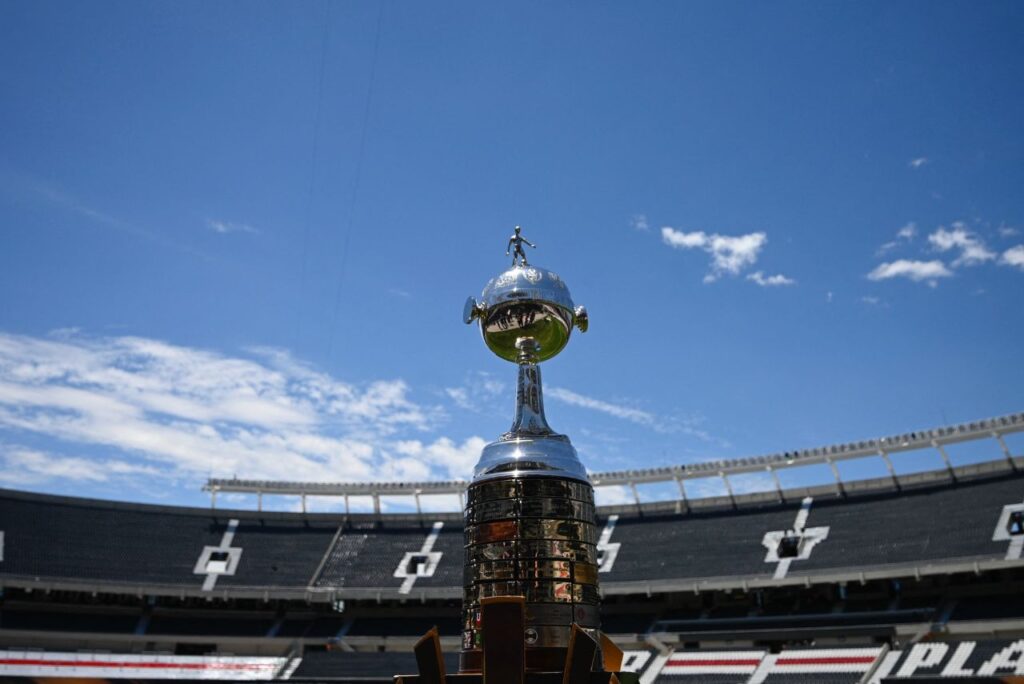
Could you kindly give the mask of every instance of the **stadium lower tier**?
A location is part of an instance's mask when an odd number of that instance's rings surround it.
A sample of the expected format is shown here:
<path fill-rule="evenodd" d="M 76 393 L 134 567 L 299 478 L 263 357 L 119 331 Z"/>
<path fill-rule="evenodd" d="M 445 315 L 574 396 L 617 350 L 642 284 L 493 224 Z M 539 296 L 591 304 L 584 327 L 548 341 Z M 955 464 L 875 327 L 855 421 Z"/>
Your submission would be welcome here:
<path fill-rule="evenodd" d="M 774 654 L 761 650 L 696 651 L 692 650 L 626 650 L 622 669 L 640 674 L 641 681 L 656 684 L 859 684 L 882 684 L 893 681 L 918 681 L 925 677 L 941 681 L 980 677 L 995 678 L 1024 675 L 1024 639 L 918 643 L 896 651 L 881 647 L 860 648 L 788 649 Z M 312 653 L 299 657 L 268 658 L 95 654 L 23 651 L 0 651 L 0 678 L 22 677 L 31 682 L 75 678 L 95 680 L 214 680 L 231 681 L 276 680 L 354 682 L 390 681 L 394 674 L 415 673 L 415 660 L 411 653 Z M 457 670 L 454 654 L 446 656 L 448 671 Z"/>
<path fill-rule="evenodd" d="M 969 637 L 988 635 L 1024 636 L 1024 567 L 900 579 L 878 579 L 830 584 L 790 585 L 731 590 L 683 591 L 607 597 L 600 609 L 601 628 L 624 645 L 644 645 L 651 637 L 671 646 L 699 645 L 704 648 L 746 644 L 769 650 L 806 644 L 854 645 L 899 644 L 923 632 Z M 446 649 L 459 650 L 461 629 L 460 600 L 354 599 L 329 605 L 297 599 L 170 596 L 35 589 L 14 587 L 0 590 L 0 646 L 64 650 L 68 648 L 135 653 L 144 651 L 186 655 L 226 654 L 280 656 L 294 649 L 347 648 L 360 651 L 408 648 L 414 640 L 436 625 Z"/>

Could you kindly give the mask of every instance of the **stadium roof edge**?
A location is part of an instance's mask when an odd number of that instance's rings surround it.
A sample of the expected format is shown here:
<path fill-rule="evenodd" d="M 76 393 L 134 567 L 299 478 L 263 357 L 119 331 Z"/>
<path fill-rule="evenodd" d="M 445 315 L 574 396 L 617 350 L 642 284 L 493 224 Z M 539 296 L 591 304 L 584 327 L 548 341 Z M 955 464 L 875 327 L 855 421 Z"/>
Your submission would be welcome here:
<path fill-rule="evenodd" d="M 679 486 L 681 498 L 687 497 L 683 483 L 687 479 L 722 477 L 731 495 L 728 477 L 732 475 L 769 472 L 774 476 L 779 469 L 825 463 L 831 466 L 837 482 L 842 482 L 835 461 L 871 457 L 882 457 L 895 481 L 896 475 L 889 458 L 890 454 L 925 449 L 935 449 L 942 457 L 948 470 L 954 469 L 943 447 L 950 444 L 983 439 L 997 439 L 1007 463 L 1016 470 L 1015 460 L 1001 436 L 1024 430 L 1024 411 L 1001 416 L 941 427 L 822 447 L 733 459 L 663 467 L 594 473 L 589 476 L 594 486 L 628 486 L 634 488 L 634 496 L 639 503 L 635 485 L 662 482 L 674 482 Z M 418 507 L 420 495 L 463 495 L 469 483 L 455 480 L 416 482 L 300 482 L 210 478 L 203 487 L 214 499 L 219 492 L 301 496 L 304 502 L 306 496 L 369 496 L 374 498 L 375 510 L 380 512 L 379 496 L 414 496 Z M 782 490 L 776 476 L 776 489 Z"/>
<path fill-rule="evenodd" d="M 600 506 L 596 509 L 601 515 L 620 514 L 716 513 L 759 509 L 765 506 L 790 505 L 809 495 L 850 497 L 897 495 L 921 490 L 947 487 L 959 483 L 1024 475 L 1024 456 L 1014 457 L 1017 468 L 1011 468 L 1003 459 L 957 466 L 950 471 L 944 469 L 925 471 L 899 476 L 895 482 L 889 477 L 872 478 L 848 483 L 840 490 L 831 485 L 789 488 L 780 490 L 683 500 L 667 500 Z M 333 523 L 385 520 L 393 523 L 406 521 L 412 524 L 440 521 L 463 521 L 462 511 L 382 512 L 305 512 L 201 507 L 132 502 L 52 494 L 0 488 L 0 498 L 42 502 L 55 505 L 90 506 L 129 511 L 147 511 L 185 515 L 214 516 L 218 518 L 235 517 L 253 520 L 306 521 L 312 520 Z"/>

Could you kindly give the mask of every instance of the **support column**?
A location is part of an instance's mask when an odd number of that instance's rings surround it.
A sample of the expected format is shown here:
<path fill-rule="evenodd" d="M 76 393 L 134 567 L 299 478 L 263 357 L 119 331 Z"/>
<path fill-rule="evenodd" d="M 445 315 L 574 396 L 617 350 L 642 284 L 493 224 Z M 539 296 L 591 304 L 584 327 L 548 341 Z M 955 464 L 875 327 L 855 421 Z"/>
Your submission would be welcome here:
<path fill-rule="evenodd" d="M 737 508 L 734 493 L 730 482 L 727 476 L 724 471 L 720 471 L 719 475 L 722 478 L 727 490 L 733 508 Z"/>
<path fill-rule="evenodd" d="M 836 481 L 837 489 L 837 493 L 845 497 L 845 490 L 842 481 L 841 476 L 835 463 L 831 458 L 826 458 L 826 461 L 830 467 Z"/>
<path fill-rule="evenodd" d="M 993 432 L 992 435 L 999 443 L 1004 455 L 1009 463 L 1012 470 L 1016 472 L 1018 469 L 1017 465 L 1008 447 L 1000 434 Z"/>
<path fill-rule="evenodd" d="M 937 449 L 940 454 L 953 482 L 958 481 L 952 464 L 944 448 L 937 441 L 933 440 L 931 441 L 932 446 Z"/>
<path fill-rule="evenodd" d="M 677 475 L 675 478 L 680 493 L 681 501 L 687 513 L 690 512 L 690 508 L 686 492 L 682 478 Z"/>
<path fill-rule="evenodd" d="M 777 472 L 773 467 L 769 465 L 766 469 L 772 475 L 780 503 L 784 502 L 785 498 L 783 492 L 780 479 Z"/>
<path fill-rule="evenodd" d="M 879 450 L 879 454 L 885 462 L 888 470 L 893 481 L 893 484 L 898 492 L 901 488 L 898 478 L 895 472 L 894 467 L 888 454 L 885 450 Z"/>

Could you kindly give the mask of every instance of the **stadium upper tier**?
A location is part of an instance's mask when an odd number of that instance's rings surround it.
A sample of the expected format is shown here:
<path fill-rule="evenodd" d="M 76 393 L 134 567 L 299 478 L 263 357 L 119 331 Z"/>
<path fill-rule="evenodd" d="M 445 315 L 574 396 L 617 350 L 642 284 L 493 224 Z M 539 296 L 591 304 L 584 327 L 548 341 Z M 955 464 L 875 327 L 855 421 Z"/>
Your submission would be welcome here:
<path fill-rule="evenodd" d="M 162 507 L 0 491 L 0 586 L 179 596 L 269 597 L 329 601 L 341 598 L 460 598 L 464 550 L 461 514 L 313 514 Z M 677 509 L 660 504 L 599 510 L 601 584 L 604 594 L 633 594 L 834 582 L 994 569 L 1024 564 L 1024 475 L 1016 462 L 998 461 L 918 476 L 916 486 L 895 487 L 883 480 L 855 492 L 823 488 L 784 492 L 781 500 L 765 501 L 757 495 L 735 497 L 718 507 Z"/>

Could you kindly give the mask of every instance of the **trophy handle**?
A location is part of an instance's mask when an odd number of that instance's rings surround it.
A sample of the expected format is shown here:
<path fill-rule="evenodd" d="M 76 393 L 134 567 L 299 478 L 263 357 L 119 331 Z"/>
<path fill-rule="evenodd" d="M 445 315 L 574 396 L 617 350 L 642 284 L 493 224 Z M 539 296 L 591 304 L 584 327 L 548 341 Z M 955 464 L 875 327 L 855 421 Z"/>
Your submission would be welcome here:
<path fill-rule="evenodd" d="M 481 306 L 474 297 L 470 296 L 467 299 L 464 305 L 463 312 L 463 320 L 465 324 L 471 324 L 474 319 L 481 317 L 483 312 Z"/>
<path fill-rule="evenodd" d="M 583 333 L 587 332 L 589 325 L 589 317 L 585 306 L 580 305 L 575 308 L 574 313 L 574 325 Z"/>

